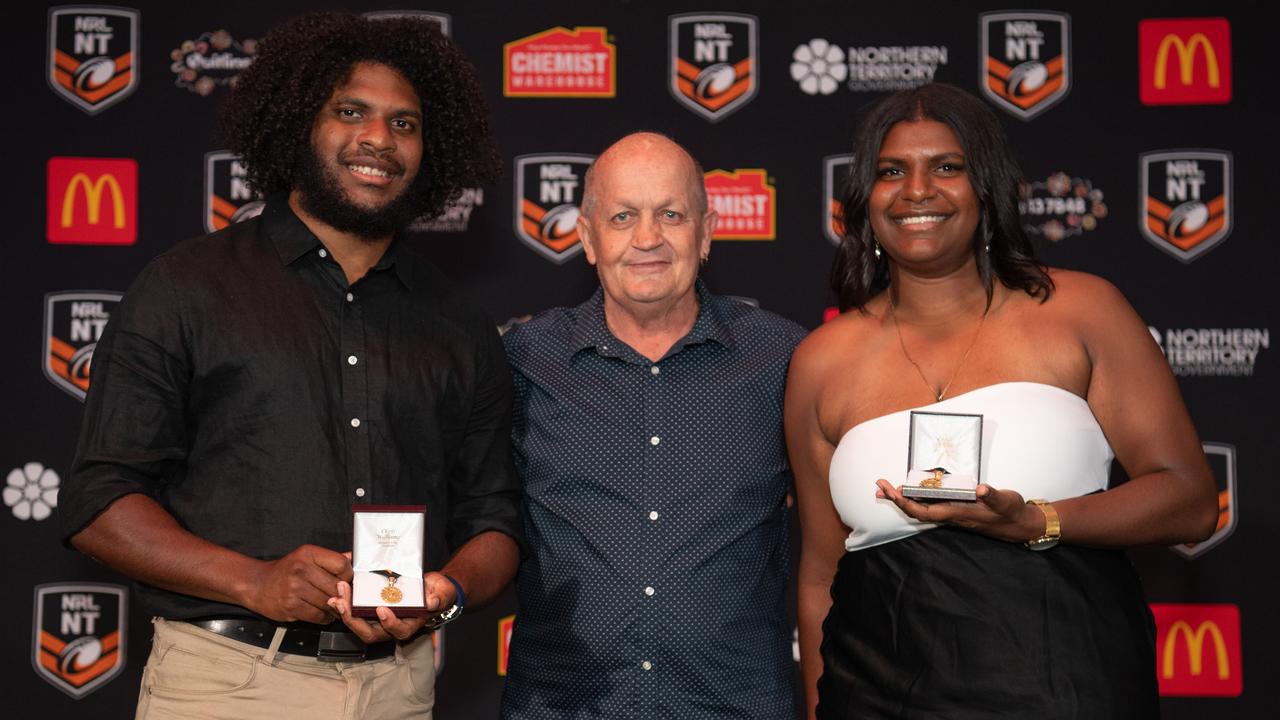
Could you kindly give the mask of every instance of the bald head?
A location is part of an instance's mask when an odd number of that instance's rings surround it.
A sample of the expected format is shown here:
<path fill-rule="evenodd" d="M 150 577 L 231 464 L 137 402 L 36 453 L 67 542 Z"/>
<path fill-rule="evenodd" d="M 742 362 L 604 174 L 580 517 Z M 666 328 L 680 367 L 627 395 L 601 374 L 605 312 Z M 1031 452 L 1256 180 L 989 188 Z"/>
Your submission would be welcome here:
<path fill-rule="evenodd" d="M 664 135 L 652 132 L 636 132 L 623 137 L 601 153 L 587 170 L 581 206 L 582 213 L 588 216 L 593 214 L 599 198 L 605 189 L 602 185 L 616 172 L 627 172 L 628 167 L 637 163 L 668 163 L 680 169 L 688 189 L 691 205 L 699 215 L 705 213 L 708 207 L 702 167 L 683 147 Z"/>

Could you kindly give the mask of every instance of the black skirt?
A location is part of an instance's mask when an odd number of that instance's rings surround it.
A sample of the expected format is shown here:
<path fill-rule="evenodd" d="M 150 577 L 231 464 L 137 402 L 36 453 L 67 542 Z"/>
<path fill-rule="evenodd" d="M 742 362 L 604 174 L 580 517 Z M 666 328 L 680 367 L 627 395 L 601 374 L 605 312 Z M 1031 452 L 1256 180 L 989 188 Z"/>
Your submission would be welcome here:
<path fill-rule="evenodd" d="M 869 549 L 844 554 L 832 587 L 833 606 L 824 624 L 818 719 L 881 718 L 1153 718 L 1159 715 L 1154 652 L 1155 625 L 1133 567 L 1122 552 L 1061 545 L 1041 553 L 958 529 L 943 527 Z"/>

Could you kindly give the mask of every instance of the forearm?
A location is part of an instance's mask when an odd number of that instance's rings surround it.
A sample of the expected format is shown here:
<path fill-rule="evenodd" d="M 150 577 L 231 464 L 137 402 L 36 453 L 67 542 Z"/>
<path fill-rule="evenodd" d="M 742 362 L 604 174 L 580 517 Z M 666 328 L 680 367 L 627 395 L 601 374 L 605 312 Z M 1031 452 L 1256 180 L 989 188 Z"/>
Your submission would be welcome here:
<path fill-rule="evenodd" d="M 480 607 L 490 602 L 498 596 L 514 577 L 519 559 L 519 551 L 516 542 L 509 536 L 499 531 L 488 531 L 479 534 L 467 541 L 446 564 L 441 571 L 458 581 L 464 588 L 468 608 Z"/>
<path fill-rule="evenodd" d="M 244 606 L 252 586 L 252 579 L 260 570 L 261 562 L 202 539 L 185 530 L 170 514 L 150 497 L 140 494 L 129 494 L 117 500 L 72 538 L 71 542 L 77 549 L 109 567 L 142 582 L 179 593 Z"/>
<path fill-rule="evenodd" d="M 1053 503 L 1060 516 L 1062 542 L 1097 547 L 1133 547 L 1151 545 L 1169 545 L 1203 540 L 1212 533 L 1217 521 L 1216 490 L 1206 469 L 1205 473 L 1181 473 L 1162 471 L 1136 477 L 1111 490 Z"/>
<path fill-rule="evenodd" d="M 830 583 L 810 582 L 800 581 L 798 588 L 798 628 L 801 666 L 807 717 L 812 718 L 817 704 L 817 682 L 822 673 L 823 665 L 820 648 L 822 640 L 822 624 L 831 607 Z"/>

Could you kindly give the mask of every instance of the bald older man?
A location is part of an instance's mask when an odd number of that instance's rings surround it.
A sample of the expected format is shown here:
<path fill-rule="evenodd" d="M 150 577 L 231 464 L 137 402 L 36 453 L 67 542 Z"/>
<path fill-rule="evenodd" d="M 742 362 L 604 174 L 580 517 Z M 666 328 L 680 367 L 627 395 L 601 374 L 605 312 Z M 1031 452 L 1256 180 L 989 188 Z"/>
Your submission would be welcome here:
<path fill-rule="evenodd" d="M 787 614 L 788 548 L 785 500 L 790 478 L 782 431 L 783 388 L 789 357 L 804 333 L 796 324 L 742 302 L 711 294 L 697 276 L 709 253 L 718 215 L 708 208 L 701 168 L 685 150 L 664 136 L 637 132 L 603 152 L 588 173 L 578 230 L 587 259 L 597 270 L 601 287 L 583 305 L 547 311 L 504 336 L 516 380 L 513 434 L 516 461 L 525 481 L 525 521 L 530 549 L 518 575 L 519 610 L 512 638 L 502 716 L 508 720 L 583 718 L 785 718 L 793 715 L 791 623 Z"/>

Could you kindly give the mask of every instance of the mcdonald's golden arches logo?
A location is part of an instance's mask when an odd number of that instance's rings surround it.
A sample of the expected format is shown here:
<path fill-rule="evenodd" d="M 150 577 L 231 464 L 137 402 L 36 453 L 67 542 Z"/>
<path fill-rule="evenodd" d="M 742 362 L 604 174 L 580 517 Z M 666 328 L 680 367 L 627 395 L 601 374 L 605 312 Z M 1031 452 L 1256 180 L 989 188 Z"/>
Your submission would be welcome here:
<path fill-rule="evenodd" d="M 47 239 L 52 244 L 133 245 L 137 240 L 137 163 L 134 159 L 53 157 L 47 163 Z"/>
<path fill-rule="evenodd" d="M 1204 696 L 1237 697 L 1243 690 L 1240 611 L 1234 604 L 1152 604 L 1151 609 L 1156 622 L 1157 636 L 1156 654 L 1158 682 L 1161 696 Z"/>
<path fill-rule="evenodd" d="M 1230 102 L 1232 93 L 1230 26 L 1226 18 L 1184 18 L 1180 19 L 1147 19 L 1139 23 L 1140 77 L 1140 99 L 1146 105 L 1193 104 L 1224 104 Z"/>

